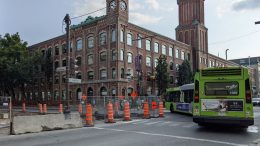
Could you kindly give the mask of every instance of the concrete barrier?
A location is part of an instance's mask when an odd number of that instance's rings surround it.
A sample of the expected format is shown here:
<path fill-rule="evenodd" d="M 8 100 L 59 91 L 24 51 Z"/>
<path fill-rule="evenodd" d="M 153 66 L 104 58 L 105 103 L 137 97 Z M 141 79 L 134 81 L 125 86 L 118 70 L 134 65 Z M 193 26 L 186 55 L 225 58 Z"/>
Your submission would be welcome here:
<path fill-rule="evenodd" d="M 83 127 L 82 122 L 82 120 L 79 114 L 80 113 L 71 113 L 67 115 L 63 114 L 54 114 L 42 115 L 22 116 L 15 116 L 13 119 L 12 134 L 15 134 L 32 133 L 44 131 L 56 130 L 61 129 L 78 128 Z"/>

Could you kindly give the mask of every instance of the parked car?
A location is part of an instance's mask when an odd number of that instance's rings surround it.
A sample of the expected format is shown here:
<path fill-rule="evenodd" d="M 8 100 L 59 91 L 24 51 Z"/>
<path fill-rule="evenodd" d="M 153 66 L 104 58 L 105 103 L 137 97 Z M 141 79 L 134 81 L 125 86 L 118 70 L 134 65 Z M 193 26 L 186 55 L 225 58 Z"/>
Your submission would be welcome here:
<path fill-rule="evenodd" d="M 260 98 L 253 98 L 252 101 L 254 106 L 259 105 L 260 107 Z"/>

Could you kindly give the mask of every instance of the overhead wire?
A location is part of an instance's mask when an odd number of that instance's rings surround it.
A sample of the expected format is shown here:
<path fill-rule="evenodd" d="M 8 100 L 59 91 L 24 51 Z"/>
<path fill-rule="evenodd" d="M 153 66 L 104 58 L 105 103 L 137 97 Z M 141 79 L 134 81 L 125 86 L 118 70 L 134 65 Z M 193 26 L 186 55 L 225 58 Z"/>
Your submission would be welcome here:
<path fill-rule="evenodd" d="M 106 9 L 106 7 L 99 9 L 95 11 L 91 12 L 81 15 L 72 17 L 71 19 L 75 19 L 88 15 L 95 13 L 104 9 Z"/>

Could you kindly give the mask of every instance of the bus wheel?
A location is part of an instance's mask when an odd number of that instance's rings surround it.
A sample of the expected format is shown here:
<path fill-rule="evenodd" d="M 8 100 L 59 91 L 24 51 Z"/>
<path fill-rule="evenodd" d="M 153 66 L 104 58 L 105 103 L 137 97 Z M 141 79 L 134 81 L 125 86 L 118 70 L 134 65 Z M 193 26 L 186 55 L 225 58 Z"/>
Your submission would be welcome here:
<path fill-rule="evenodd" d="M 172 103 L 170 106 L 170 112 L 173 113 L 174 113 L 174 109 Z"/>

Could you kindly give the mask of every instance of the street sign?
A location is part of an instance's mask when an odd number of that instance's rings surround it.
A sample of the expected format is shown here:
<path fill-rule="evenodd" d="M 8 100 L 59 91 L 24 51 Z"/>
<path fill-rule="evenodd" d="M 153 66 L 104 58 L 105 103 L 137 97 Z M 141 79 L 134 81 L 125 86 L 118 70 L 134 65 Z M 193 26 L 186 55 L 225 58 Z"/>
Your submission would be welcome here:
<path fill-rule="evenodd" d="M 81 79 L 71 78 L 69 78 L 69 83 L 81 83 Z"/>
<path fill-rule="evenodd" d="M 66 71 L 66 67 L 59 67 L 55 70 L 58 72 Z"/>

